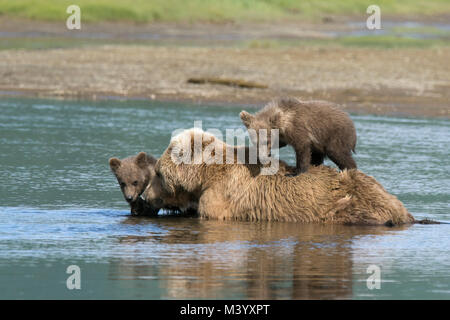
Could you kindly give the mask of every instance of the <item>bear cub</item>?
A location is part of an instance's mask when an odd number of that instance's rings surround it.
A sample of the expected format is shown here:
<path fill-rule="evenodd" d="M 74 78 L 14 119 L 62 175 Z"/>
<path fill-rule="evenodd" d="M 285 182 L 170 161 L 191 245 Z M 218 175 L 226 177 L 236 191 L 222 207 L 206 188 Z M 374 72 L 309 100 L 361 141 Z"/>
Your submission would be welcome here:
<path fill-rule="evenodd" d="M 155 170 L 154 170 L 157 159 L 149 155 L 144 152 L 140 152 L 138 155 L 125 158 L 121 160 L 115 157 L 109 159 L 109 164 L 112 171 L 116 177 L 125 199 L 130 205 L 132 214 L 140 214 L 144 211 L 145 203 L 140 197 L 155 175 Z"/>
<path fill-rule="evenodd" d="M 326 156 L 336 164 L 341 170 L 356 168 L 357 166 L 352 156 L 352 151 L 355 152 L 356 140 L 356 131 L 353 123 L 348 114 L 329 103 L 320 101 L 304 101 L 294 98 L 285 98 L 271 102 L 254 115 L 244 111 L 240 112 L 240 117 L 247 129 L 254 129 L 258 135 L 259 129 L 266 129 L 270 138 L 270 129 L 279 129 L 279 148 L 290 145 L 295 149 L 296 159 L 296 173 L 306 172 L 310 164 L 316 166 L 322 164 Z M 260 143 L 267 143 L 267 148 L 271 149 L 271 142 L 269 137 L 267 141 L 259 141 Z M 253 141 L 255 145 L 258 141 Z"/>

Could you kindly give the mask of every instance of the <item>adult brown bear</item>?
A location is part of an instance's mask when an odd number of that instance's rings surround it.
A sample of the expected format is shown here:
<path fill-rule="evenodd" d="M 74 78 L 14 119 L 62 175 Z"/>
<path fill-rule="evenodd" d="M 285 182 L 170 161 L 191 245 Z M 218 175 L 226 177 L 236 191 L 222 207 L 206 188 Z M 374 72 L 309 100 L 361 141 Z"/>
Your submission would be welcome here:
<path fill-rule="evenodd" d="M 308 223 L 347 224 L 362 224 L 369 225 L 414 223 L 414 218 L 397 198 L 389 193 L 373 178 L 356 169 L 340 171 L 324 166 L 313 167 L 307 172 L 294 177 L 287 177 L 282 174 L 265 175 L 260 174 L 263 166 L 259 164 L 244 164 L 238 163 L 230 164 L 216 163 L 210 160 L 215 157 L 214 150 L 227 148 L 225 143 L 212 135 L 198 129 L 189 129 L 172 138 L 170 144 L 156 164 L 155 171 L 163 189 L 170 194 L 176 194 L 179 190 L 196 196 L 198 200 L 198 212 L 202 218 L 221 219 L 277 221 L 288 221 Z M 194 161 L 194 157 L 197 152 L 200 147 L 202 154 L 201 162 Z M 204 151 L 212 152 L 209 156 Z M 181 154 L 184 161 L 180 161 Z"/>

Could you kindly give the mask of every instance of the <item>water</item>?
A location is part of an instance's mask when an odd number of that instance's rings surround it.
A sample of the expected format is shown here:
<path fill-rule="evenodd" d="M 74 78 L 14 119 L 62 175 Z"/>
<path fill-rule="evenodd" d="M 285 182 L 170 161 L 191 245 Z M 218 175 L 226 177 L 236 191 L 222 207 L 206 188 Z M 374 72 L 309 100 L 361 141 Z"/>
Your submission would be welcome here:
<path fill-rule="evenodd" d="M 109 170 L 108 157 L 122 157 L 144 151 L 159 156 L 168 144 L 173 129 L 193 127 L 193 120 L 203 120 L 203 128 L 242 128 L 238 114 L 241 108 L 141 101 L 77 102 L 15 98 L 9 99 L 1 98 L 0 106 L 0 298 L 52 298 L 61 299 L 84 298 L 158 299 L 163 298 L 200 298 L 247 299 L 252 298 L 297 299 L 312 298 L 377 299 L 450 299 L 450 225 L 417 225 L 395 228 L 303 225 L 284 223 L 257 223 L 209 221 L 165 215 L 157 218 L 132 218 L 115 179 Z M 392 193 L 398 196 L 417 219 L 427 218 L 450 222 L 449 198 L 450 194 L 449 120 L 353 116 L 359 137 L 356 159 L 362 171 L 374 176 Z M 66 289 L 67 269 L 72 264 L 81 268 L 81 290 Z M 366 281 L 370 264 L 381 268 L 381 289 L 368 290 Z M 294 152 L 285 147 L 280 157 L 293 164 Z"/>

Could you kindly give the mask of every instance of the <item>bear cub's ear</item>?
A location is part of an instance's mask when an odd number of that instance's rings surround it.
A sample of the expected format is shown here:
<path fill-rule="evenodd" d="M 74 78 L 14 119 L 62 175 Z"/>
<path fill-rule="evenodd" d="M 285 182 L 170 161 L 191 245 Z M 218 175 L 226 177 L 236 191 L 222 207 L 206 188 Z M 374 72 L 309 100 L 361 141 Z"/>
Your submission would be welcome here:
<path fill-rule="evenodd" d="M 148 157 L 146 153 L 144 152 L 140 152 L 136 157 L 135 162 L 140 168 L 144 168 L 149 165 Z"/>
<path fill-rule="evenodd" d="M 110 158 L 109 160 L 109 164 L 112 171 L 116 171 L 120 166 L 121 164 L 121 160 L 117 158 Z"/>
<path fill-rule="evenodd" d="M 254 117 L 254 116 L 249 113 L 245 110 L 240 112 L 240 117 L 242 121 L 246 127 L 249 127 Z"/>
<path fill-rule="evenodd" d="M 155 166 L 157 161 L 157 159 L 150 155 L 147 155 L 147 158 L 148 164 Z"/>

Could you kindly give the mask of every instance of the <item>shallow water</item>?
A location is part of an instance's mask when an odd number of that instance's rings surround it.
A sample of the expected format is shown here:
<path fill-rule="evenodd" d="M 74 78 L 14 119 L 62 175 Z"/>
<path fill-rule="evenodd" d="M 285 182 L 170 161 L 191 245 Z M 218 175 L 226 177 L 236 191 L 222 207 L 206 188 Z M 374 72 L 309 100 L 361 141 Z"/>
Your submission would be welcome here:
<path fill-rule="evenodd" d="M 292 299 L 317 298 L 450 299 L 450 225 L 418 225 L 396 228 L 376 227 L 322 226 L 279 223 L 218 222 L 164 215 L 157 218 L 132 218 L 115 179 L 109 170 L 108 158 L 112 156 L 124 157 L 144 150 L 158 156 L 163 152 L 174 129 L 193 127 L 193 120 L 203 120 L 203 128 L 242 128 L 238 114 L 241 108 L 141 101 L 77 102 L 15 98 L 4 99 L 0 99 L 0 270 L 1 298 L 120 298 L 125 299 L 194 298 L 215 298 L 232 299 L 269 298 Z M 393 118 L 354 115 L 358 138 L 356 159 L 361 170 L 379 180 L 387 190 L 398 196 L 417 219 L 427 218 L 450 222 L 450 193 L 449 120 Z M 77 264 L 81 270 L 81 290 L 68 290 L 66 267 Z M 381 268 L 381 289 L 368 290 L 366 281 L 370 264 Z M 293 163 L 295 158 L 291 149 L 281 151 L 281 158 Z"/>

